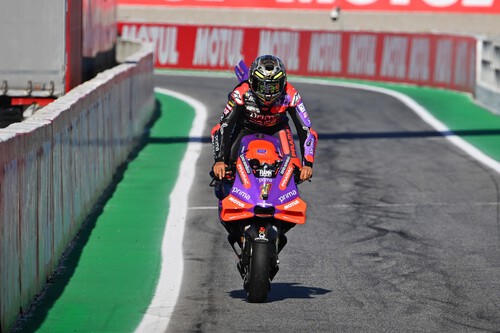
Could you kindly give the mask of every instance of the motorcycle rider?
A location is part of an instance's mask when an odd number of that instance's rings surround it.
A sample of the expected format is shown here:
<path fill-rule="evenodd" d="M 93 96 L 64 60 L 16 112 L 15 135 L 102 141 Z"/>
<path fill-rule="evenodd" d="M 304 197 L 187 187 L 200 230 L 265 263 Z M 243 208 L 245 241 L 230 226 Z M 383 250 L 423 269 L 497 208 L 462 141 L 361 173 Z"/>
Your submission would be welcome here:
<path fill-rule="evenodd" d="M 299 94 L 292 84 L 287 82 L 287 76 L 284 64 L 279 58 L 273 55 L 263 55 L 256 58 L 250 67 L 247 78 L 239 83 L 228 96 L 228 101 L 219 122 L 212 130 L 212 143 L 215 163 L 212 168 L 215 177 L 221 180 L 225 177 L 227 169 L 237 161 L 239 146 L 243 137 L 248 134 L 259 133 L 281 137 L 282 146 L 284 136 L 292 157 L 292 162 L 300 168 L 300 180 L 305 181 L 312 177 L 315 151 L 317 143 L 317 134 L 311 127 L 311 122 L 305 107 Z M 229 233 L 228 239 L 232 244 L 237 241 L 241 231 L 236 223 L 225 223 L 221 221 L 223 225 Z M 291 129 L 288 123 L 288 115 L 292 119 L 299 139 L 302 159 L 298 158 Z M 280 238 L 280 251 L 286 243 L 285 233 L 296 224 L 284 222 Z M 224 199 L 230 187 L 225 191 L 223 185 L 216 186 L 216 194 L 219 199 Z"/>
<path fill-rule="evenodd" d="M 218 124 L 212 130 L 212 143 L 215 162 L 212 169 L 216 177 L 222 179 L 226 173 L 226 169 L 236 161 L 239 145 L 243 136 L 254 133 L 262 133 L 270 135 L 276 135 L 281 131 L 285 131 L 292 156 L 297 166 L 301 167 L 300 178 L 303 182 L 312 177 L 315 151 L 317 143 L 317 134 L 311 127 L 311 122 L 305 107 L 299 94 L 293 86 L 287 82 L 287 76 L 284 64 L 279 58 L 273 55 L 263 55 L 256 58 L 249 70 L 248 79 L 239 83 L 228 96 L 228 101 Z M 294 123 L 300 144 L 302 163 L 297 155 L 287 113 Z"/>

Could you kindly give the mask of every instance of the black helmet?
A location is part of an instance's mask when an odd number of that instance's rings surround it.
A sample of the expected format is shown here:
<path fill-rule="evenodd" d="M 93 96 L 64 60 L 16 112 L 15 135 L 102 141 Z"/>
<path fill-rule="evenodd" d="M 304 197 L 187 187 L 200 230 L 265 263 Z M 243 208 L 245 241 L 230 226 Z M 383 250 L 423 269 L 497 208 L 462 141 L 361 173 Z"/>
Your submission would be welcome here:
<path fill-rule="evenodd" d="M 271 55 L 264 55 L 257 57 L 250 67 L 249 76 L 249 81 L 252 92 L 265 104 L 268 105 L 283 93 L 287 80 L 285 67 L 282 61 L 278 57 Z"/>

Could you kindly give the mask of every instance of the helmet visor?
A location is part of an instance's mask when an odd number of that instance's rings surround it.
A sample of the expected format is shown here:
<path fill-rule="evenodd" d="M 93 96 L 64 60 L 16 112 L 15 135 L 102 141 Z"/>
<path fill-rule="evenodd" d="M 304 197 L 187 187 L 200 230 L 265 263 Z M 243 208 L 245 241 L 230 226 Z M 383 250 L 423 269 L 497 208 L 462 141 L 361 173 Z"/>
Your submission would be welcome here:
<path fill-rule="evenodd" d="M 253 84 L 252 85 L 252 90 L 258 95 L 265 98 L 266 100 L 275 98 L 280 94 L 282 90 L 281 88 L 282 83 L 278 80 L 279 81 L 264 80 L 262 81 L 258 80 L 254 80 Z"/>

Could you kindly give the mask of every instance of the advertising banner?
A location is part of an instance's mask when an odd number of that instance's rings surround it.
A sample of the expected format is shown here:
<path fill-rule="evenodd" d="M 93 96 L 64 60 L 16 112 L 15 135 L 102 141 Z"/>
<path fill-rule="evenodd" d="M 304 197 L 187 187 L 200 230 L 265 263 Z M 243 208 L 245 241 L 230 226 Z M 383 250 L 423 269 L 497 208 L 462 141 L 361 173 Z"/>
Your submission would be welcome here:
<path fill-rule="evenodd" d="M 197 7 L 216 7 L 239 8 L 281 9 L 298 10 L 330 10 L 334 7 L 339 7 L 343 10 L 372 11 L 397 11 L 446 12 L 477 13 L 500 13 L 500 0 L 254 0 L 250 1 L 234 0 L 149 0 L 143 1 L 139 0 L 118 0 L 119 5 L 134 5 L 143 6 L 147 5 L 158 6 Z"/>
<path fill-rule="evenodd" d="M 249 28 L 131 23 L 119 23 L 119 30 L 122 37 L 151 42 L 155 45 L 155 68 L 176 69 L 221 70 L 232 70 L 241 59 L 248 65 L 259 55 L 272 54 L 279 56 L 284 62 L 288 73 L 307 76 L 334 77 L 401 83 L 407 83 L 473 92 L 475 83 L 476 49 L 476 41 L 472 37 L 438 34 L 384 33 L 340 31 L 332 32 L 266 28 Z"/>

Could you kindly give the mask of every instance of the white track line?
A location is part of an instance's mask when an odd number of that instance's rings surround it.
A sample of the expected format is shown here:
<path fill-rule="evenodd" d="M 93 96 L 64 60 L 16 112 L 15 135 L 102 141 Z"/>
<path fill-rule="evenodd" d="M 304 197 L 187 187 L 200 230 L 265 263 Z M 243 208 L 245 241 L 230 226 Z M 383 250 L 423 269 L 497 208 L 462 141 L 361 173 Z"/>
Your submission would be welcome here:
<path fill-rule="evenodd" d="M 180 171 L 174 188 L 169 198 L 170 204 L 162 244 L 162 256 L 161 273 L 154 296 L 141 322 L 134 332 L 139 333 L 165 332 L 176 304 L 179 294 L 182 281 L 183 269 L 183 258 L 182 245 L 187 209 L 188 194 L 192 185 L 195 173 L 195 163 L 199 156 L 202 148 L 201 142 L 189 142 L 186 152 L 180 166 Z M 186 102 L 195 109 L 195 118 L 189 134 L 190 139 L 194 137 L 201 138 L 203 131 L 207 116 L 207 108 L 198 101 L 188 96 L 166 89 L 155 88 L 156 92 L 168 95 Z"/>
<path fill-rule="evenodd" d="M 188 194 L 192 184 L 195 172 L 195 162 L 199 156 L 202 145 L 198 142 L 190 142 L 180 168 L 180 173 L 175 186 L 170 196 L 170 208 L 162 244 L 162 265 L 161 274 L 154 297 L 135 333 L 142 333 L 165 332 L 178 298 L 182 281 L 183 263 L 182 242 L 187 211 L 187 204 Z M 325 81 L 314 79 L 307 79 L 294 77 L 292 81 L 314 84 L 338 86 L 373 91 L 391 96 L 399 100 L 406 105 L 437 131 L 448 134 L 451 130 L 430 114 L 426 109 L 404 94 L 391 90 L 362 84 Z M 204 105 L 188 96 L 166 89 L 156 88 L 155 91 L 178 98 L 191 105 L 196 111 L 196 116 L 189 137 L 201 137 L 207 116 L 207 111 Z M 460 137 L 446 134 L 445 138 L 472 157 L 500 174 L 500 163 L 486 155 Z M 192 207 L 189 209 L 214 209 L 214 207 Z M 211 76 L 205 72 L 203 76 Z"/>

